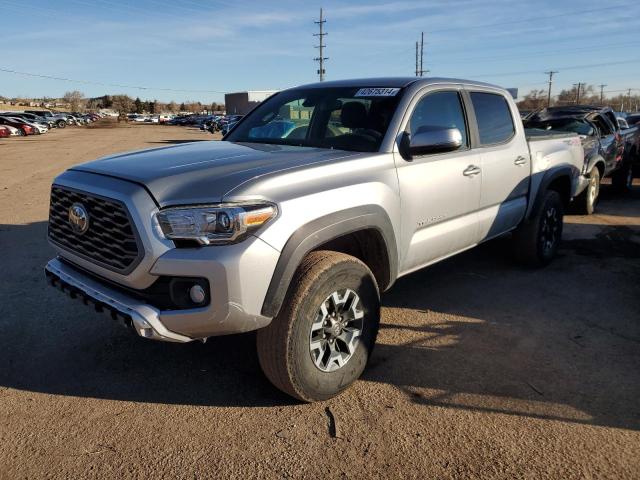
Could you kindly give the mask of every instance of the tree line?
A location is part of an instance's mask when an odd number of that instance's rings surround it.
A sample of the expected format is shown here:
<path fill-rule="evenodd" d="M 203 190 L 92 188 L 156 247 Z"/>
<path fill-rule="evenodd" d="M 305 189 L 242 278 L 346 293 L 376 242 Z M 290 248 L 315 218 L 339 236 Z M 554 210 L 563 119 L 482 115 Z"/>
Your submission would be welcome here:
<path fill-rule="evenodd" d="M 143 100 L 138 97 L 134 98 L 124 94 L 112 95 L 105 95 L 100 97 L 86 98 L 82 92 L 77 91 L 66 92 L 63 99 L 69 106 L 71 111 L 83 111 L 88 110 L 95 111 L 101 109 L 110 109 L 122 114 L 127 113 L 149 114 L 170 113 L 186 112 L 199 113 L 206 110 L 213 111 L 223 111 L 225 107 L 221 104 L 214 102 L 207 104 L 197 101 L 177 103 L 173 101 L 166 103 L 155 100 Z"/>
<path fill-rule="evenodd" d="M 580 104 L 611 106 L 616 111 L 636 112 L 640 107 L 640 95 L 635 94 L 629 95 L 629 92 L 621 92 L 615 96 L 608 96 L 599 88 L 593 85 L 581 84 L 578 92 L 578 84 L 569 89 L 564 89 L 558 94 L 551 96 L 550 106 L 560 106 Z M 548 89 L 534 89 L 525 95 L 517 104 L 521 110 L 534 110 L 546 107 L 548 102 Z"/>

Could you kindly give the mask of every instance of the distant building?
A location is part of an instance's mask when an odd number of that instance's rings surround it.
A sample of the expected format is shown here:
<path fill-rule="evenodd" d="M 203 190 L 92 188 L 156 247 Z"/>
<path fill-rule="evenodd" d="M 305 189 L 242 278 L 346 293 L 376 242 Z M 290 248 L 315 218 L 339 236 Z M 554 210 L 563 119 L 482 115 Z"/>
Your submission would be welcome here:
<path fill-rule="evenodd" d="M 245 115 L 257 105 L 273 94 L 277 92 L 277 90 L 266 90 L 264 91 L 252 91 L 238 92 L 225 94 L 225 107 L 227 115 Z"/>

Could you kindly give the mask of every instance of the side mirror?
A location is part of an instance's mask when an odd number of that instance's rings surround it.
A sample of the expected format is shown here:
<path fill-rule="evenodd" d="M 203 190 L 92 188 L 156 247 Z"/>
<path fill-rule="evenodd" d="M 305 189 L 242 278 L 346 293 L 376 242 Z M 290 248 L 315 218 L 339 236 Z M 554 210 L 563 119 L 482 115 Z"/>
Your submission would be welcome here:
<path fill-rule="evenodd" d="M 410 157 L 433 153 L 442 153 L 457 150 L 462 146 L 462 134 L 457 128 L 430 126 L 423 126 L 418 129 L 416 133 L 409 138 L 407 152 Z"/>

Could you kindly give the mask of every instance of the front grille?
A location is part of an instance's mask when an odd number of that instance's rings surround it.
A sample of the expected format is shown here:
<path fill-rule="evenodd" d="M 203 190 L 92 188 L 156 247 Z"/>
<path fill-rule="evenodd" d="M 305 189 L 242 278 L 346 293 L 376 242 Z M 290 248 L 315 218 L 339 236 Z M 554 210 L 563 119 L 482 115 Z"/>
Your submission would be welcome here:
<path fill-rule="evenodd" d="M 129 273 L 141 261 L 143 251 L 139 246 L 136 233 L 126 208 L 122 202 L 112 199 L 108 199 L 91 194 L 57 186 L 52 186 L 48 232 L 50 240 L 59 246 L 83 258 L 106 268 L 122 273 Z M 72 227 L 69 221 L 69 209 L 75 203 L 81 203 L 88 213 L 89 221 L 88 229 L 82 234 L 76 232 Z"/>

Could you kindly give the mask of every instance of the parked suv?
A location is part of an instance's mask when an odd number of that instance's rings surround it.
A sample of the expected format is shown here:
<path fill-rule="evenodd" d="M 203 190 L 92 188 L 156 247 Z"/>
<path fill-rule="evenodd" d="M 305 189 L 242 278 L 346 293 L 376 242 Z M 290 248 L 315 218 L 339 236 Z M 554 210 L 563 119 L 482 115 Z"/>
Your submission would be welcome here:
<path fill-rule="evenodd" d="M 542 266 L 552 261 L 561 239 L 564 210 L 576 193 L 584 153 L 577 134 L 525 133 L 515 104 L 506 89 L 482 83 L 452 79 L 384 78 L 320 83 L 281 91 L 260 104 L 221 141 L 200 142 L 118 155 L 76 166 L 56 178 L 52 187 L 48 235 L 58 254 L 44 269 L 50 283 L 130 326 L 140 337 L 185 343 L 213 336 L 257 330 L 257 348 L 261 367 L 276 387 L 303 401 L 323 400 L 340 393 L 361 375 L 374 347 L 380 319 L 380 296 L 397 278 L 511 231 L 517 257 L 527 265 Z"/>

